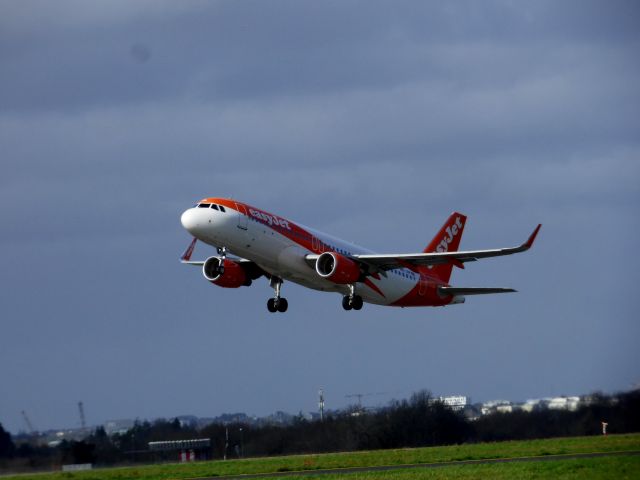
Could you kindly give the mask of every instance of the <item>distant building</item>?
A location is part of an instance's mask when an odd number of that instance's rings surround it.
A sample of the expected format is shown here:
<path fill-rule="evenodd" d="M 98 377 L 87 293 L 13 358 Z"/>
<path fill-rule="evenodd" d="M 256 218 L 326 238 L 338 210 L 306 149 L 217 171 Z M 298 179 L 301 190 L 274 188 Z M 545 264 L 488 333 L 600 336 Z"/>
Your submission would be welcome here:
<path fill-rule="evenodd" d="M 510 413 L 513 409 L 512 402 L 505 400 L 494 400 L 485 402 L 481 406 L 481 414 L 486 415 L 498 412 L 505 413 Z"/>
<path fill-rule="evenodd" d="M 107 435 L 124 434 L 135 425 L 135 421 L 130 419 L 121 419 L 119 420 L 110 420 L 104 423 L 103 426 Z"/>
<path fill-rule="evenodd" d="M 509 404 L 504 404 L 500 405 L 497 405 L 494 410 L 498 413 L 512 413 L 513 411 L 513 405 Z"/>
<path fill-rule="evenodd" d="M 182 462 L 190 462 L 198 460 L 209 460 L 211 457 L 211 442 L 208 437 L 203 439 L 190 439 L 170 441 L 156 441 L 148 443 L 148 449 L 155 454 L 156 460 L 162 460 L 173 459 Z"/>
<path fill-rule="evenodd" d="M 555 397 L 548 400 L 547 408 L 555 410 L 563 410 L 576 411 L 580 403 L 580 398 L 576 396 L 568 397 L 563 396 L 559 397 Z"/>
<path fill-rule="evenodd" d="M 539 399 L 529 399 L 524 403 L 517 406 L 522 410 L 528 413 L 538 410 L 542 408 L 546 408 L 546 401 Z"/>
<path fill-rule="evenodd" d="M 504 400 L 495 400 L 486 402 L 481 404 L 480 411 L 482 415 L 488 415 L 494 413 L 511 413 L 518 410 L 529 412 L 548 409 L 555 410 L 564 410 L 573 411 L 577 410 L 581 403 L 580 397 L 574 396 L 569 397 L 565 396 L 537 399 L 530 399 L 523 403 L 515 403 Z"/>
<path fill-rule="evenodd" d="M 440 396 L 438 400 L 455 411 L 461 411 L 465 409 L 469 405 L 468 396 Z"/>

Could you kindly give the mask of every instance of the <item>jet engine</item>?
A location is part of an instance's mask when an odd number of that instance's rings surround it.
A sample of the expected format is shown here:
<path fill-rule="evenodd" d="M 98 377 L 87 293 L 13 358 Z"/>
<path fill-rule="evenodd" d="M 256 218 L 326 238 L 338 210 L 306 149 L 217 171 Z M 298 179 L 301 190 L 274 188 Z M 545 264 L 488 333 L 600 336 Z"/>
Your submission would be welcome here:
<path fill-rule="evenodd" d="M 338 284 L 351 284 L 357 282 L 361 275 L 360 268 L 356 262 L 344 256 L 334 252 L 325 252 L 320 255 L 316 262 L 316 271 L 321 277 Z"/>
<path fill-rule="evenodd" d="M 250 286 L 251 280 L 241 265 L 233 260 L 223 259 L 214 256 L 207 259 L 203 265 L 203 276 L 209 281 L 218 286 L 226 288 L 238 288 L 242 286 Z"/>

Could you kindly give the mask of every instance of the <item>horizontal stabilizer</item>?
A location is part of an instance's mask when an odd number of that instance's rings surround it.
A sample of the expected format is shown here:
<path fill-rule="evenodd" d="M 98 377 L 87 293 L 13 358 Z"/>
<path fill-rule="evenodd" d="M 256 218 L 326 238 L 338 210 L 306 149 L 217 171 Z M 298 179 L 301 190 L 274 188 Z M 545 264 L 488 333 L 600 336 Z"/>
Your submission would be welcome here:
<path fill-rule="evenodd" d="M 460 295 L 479 295 L 484 294 L 507 293 L 516 292 L 516 289 L 506 288 L 487 288 L 481 287 L 477 288 L 471 287 L 439 287 L 438 290 L 440 294 L 447 295 L 451 295 L 455 296 Z"/>

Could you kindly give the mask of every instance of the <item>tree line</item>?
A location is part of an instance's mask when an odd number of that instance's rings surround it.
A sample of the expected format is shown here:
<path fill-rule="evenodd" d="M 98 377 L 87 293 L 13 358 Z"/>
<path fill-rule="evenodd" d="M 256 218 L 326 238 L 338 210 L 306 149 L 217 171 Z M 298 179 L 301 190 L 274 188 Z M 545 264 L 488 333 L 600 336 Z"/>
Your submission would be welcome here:
<path fill-rule="evenodd" d="M 591 435 L 601 434 L 601 422 L 606 421 L 610 433 L 640 432 L 640 390 L 613 395 L 592 395 L 591 401 L 574 411 L 542 409 L 530 412 L 521 411 L 488 414 L 472 421 L 461 412 L 451 409 L 425 391 L 421 391 L 404 400 L 391 402 L 387 407 L 373 412 L 366 412 L 354 407 L 348 411 L 329 415 L 322 421 L 308 421 L 301 415 L 288 426 L 265 425 L 259 426 L 240 423 L 227 424 L 215 423 L 200 429 L 183 425 L 177 419 L 138 422 L 125 433 L 109 436 L 101 426 L 82 441 L 64 441 L 52 448 L 31 442 L 14 442 L 10 434 L 0 426 L 0 468 L 8 469 L 50 468 L 69 463 L 91 463 L 101 465 L 127 464 L 166 460 L 177 461 L 177 452 L 161 456 L 148 450 L 148 442 L 205 438 L 211 439 L 211 449 L 207 456 L 214 459 L 259 456 L 365 450 L 458 444 L 475 442 Z"/>

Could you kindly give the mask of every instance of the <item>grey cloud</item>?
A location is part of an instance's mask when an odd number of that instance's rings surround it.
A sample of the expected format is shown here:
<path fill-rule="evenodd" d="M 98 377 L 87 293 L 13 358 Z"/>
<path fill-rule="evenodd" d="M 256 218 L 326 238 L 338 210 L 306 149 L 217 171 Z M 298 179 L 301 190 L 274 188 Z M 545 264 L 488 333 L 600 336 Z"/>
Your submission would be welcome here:
<path fill-rule="evenodd" d="M 0 272 L 3 334 L 0 338 L 0 372 L 10 393 L 0 399 L 1 422 L 15 431 L 21 426 L 13 412 L 32 409 L 41 426 L 73 425 L 77 398 L 84 398 L 96 418 L 174 415 L 186 409 L 204 415 L 243 409 L 252 412 L 311 409 L 320 381 L 334 399 L 355 389 L 410 390 L 426 387 L 437 393 L 467 393 L 475 398 L 532 396 L 622 388 L 638 376 L 633 303 L 639 260 L 627 257 L 638 231 L 639 181 L 638 9 L 634 2 L 487 2 L 232 2 L 103 2 L 17 2 L 0 6 L 0 217 L 3 267 Z M 203 281 L 197 270 L 181 268 L 175 259 L 190 240 L 179 224 L 179 214 L 194 201 L 208 195 L 231 196 L 381 251 L 413 251 L 424 246 L 451 209 L 470 215 L 463 245 L 467 248 L 501 246 L 522 241 L 537 222 L 545 224 L 534 251 L 502 261 L 479 262 L 454 276 L 459 285 L 512 285 L 522 292 L 509 298 L 476 299 L 459 308 L 410 310 L 367 308 L 365 317 L 346 317 L 337 298 L 286 284 L 291 310 L 276 322 L 265 318 L 263 303 L 271 293 L 265 281 L 240 291 L 220 291 Z M 159 398 L 167 379 L 198 394 L 187 402 Z M 136 393 L 116 406 L 107 393 L 116 389 Z M 46 408 L 44 390 L 67 392 Z M 166 359 L 178 356 L 193 368 L 188 372 Z M 143 380 L 127 367 L 140 363 L 148 373 Z M 323 325 L 309 342 L 309 325 Z M 214 251 L 200 244 L 199 259 Z M 606 262 L 593 258 L 606 248 Z M 290 359 L 305 358 L 305 370 Z"/>
<path fill-rule="evenodd" d="M 5 82 L 15 87 L 9 96 L 6 88 L 0 100 L 4 108 L 76 108 L 161 100 L 168 95 L 191 96 L 205 101 L 226 102 L 245 98 L 282 97 L 368 88 L 389 88 L 411 82 L 442 78 L 463 85 L 471 67 L 475 82 L 485 75 L 507 82 L 514 55 L 521 56 L 515 63 L 528 65 L 554 56 L 556 48 L 566 43 L 621 45 L 615 38 L 639 40 L 630 26 L 639 13 L 628 6 L 629 15 L 618 14 L 615 10 L 599 11 L 599 3 L 587 4 L 579 12 L 549 4 L 541 4 L 528 13 L 507 3 L 484 7 L 473 4 L 425 3 L 380 4 L 378 9 L 369 4 L 340 2 L 318 5 L 307 2 L 246 3 L 221 2 L 212 8 L 168 9 L 161 15 L 162 9 L 135 8 L 115 24 L 108 23 L 115 15 L 107 15 L 106 26 L 83 22 L 86 17 L 80 14 L 75 29 L 29 30 L 3 39 L 11 55 L 4 55 Z M 142 44 L 155 55 L 143 65 L 129 62 L 131 47 Z M 482 64 L 472 57 L 477 51 L 470 44 L 496 46 L 497 56 L 482 54 Z M 499 61 L 503 35 L 510 35 L 513 56 Z M 599 21 L 593 26 L 594 10 L 598 11 Z M 171 18 L 172 29 L 166 30 L 166 18 Z M 536 57 L 529 58 L 531 46 L 535 47 Z M 606 37 L 593 34 L 606 28 Z M 464 52 L 464 58 L 454 52 L 456 47 Z M 535 20 L 539 16 L 545 19 L 539 26 Z M 558 25 L 546 22 L 551 15 Z M 115 12 L 128 12 L 122 5 Z"/>

